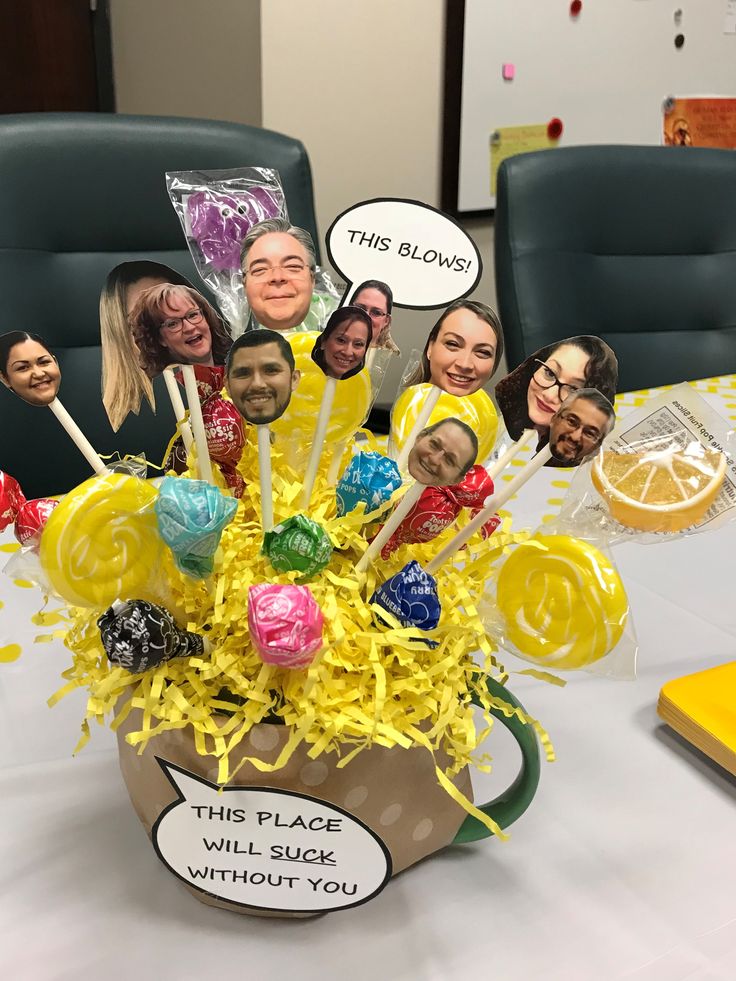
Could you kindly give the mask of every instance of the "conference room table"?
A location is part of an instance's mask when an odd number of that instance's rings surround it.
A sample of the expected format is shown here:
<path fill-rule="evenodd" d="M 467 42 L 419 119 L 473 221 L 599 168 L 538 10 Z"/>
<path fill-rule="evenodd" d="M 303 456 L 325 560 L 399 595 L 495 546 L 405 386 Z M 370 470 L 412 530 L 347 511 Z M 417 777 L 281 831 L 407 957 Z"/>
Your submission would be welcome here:
<path fill-rule="evenodd" d="M 45 699 L 59 687 L 70 655 L 57 640 L 34 643 L 35 636 L 52 632 L 32 623 L 41 595 L 0 575 L 0 646 L 18 642 L 23 655 L 0 667 L 0 924 L 0 977 L 18 981 L 52 979 L 134 979 L 269 978 L 435 981 L 474 978 L 574 981 L 626 978 L 648 981 L 736 978 L 736 780 L 663 725 L 655 712 L 659 690 L 670 679 L 736 659 L 736 607 L 734 585 L 736 522 L 719 530 L 660 543 L 617 545 L 612 552 L 627 590 L 639 648 L 636 680 L 612 680 L 587 672 L 567 673 L 564 689 L 522 674 L 525 662 L 511 663 L 509 687 L 551 735 L 556 761 L 543 763 L 538 793 L 505 842 L 493 838 L 443 850 L 397 876 L 367 904 L 306 920 L 255 918 L 201 905 L 159 862 L 128 800 L 110 730 L 95 727 L 89 746 L 73 758 L 84 708 L 83 693 L 74 692 L 50 710 Z M 542 470 L 509 505 L 515 529 L 534 528 L 560 505 L 559 470 Z M 519 749 L 500 724 L 487 747 L 494 757 L 493 773 L 473 775 L 476 800 L 489 800 L 510 783 L 519 765 Z M 736 377 L 693 383 L 696 390 L 733 425 L 736 418 Z M 620 399 L 621 416 L 647 394 Z M 1 536 L 4 552 L 14 541 L 9 530 Z M 736 691 L 731 702 L 736 726 Z"/>

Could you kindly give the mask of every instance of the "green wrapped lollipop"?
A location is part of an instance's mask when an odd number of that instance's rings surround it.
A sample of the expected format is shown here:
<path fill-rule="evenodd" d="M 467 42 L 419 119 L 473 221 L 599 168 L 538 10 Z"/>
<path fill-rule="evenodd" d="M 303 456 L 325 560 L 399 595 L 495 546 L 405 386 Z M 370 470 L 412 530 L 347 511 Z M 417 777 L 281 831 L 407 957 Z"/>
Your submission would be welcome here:
<path fill-rule="evenodd" d="M 327 565 L 332 553 L 332 544 L 327 534 L 319 524 L 302 514 L 297 514 L 286 519 L 264 535 L 263 552 L 269 559 L 274 569 L 278 572 L 299 571 L 305 579 L 313 577 Z"/>

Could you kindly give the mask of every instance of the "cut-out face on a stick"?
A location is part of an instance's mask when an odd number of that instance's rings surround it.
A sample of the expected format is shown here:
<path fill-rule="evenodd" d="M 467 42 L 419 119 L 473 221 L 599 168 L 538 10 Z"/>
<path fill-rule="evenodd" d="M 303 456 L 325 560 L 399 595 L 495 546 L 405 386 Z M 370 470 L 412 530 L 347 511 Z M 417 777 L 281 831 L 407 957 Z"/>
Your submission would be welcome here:
<path fill-rule="evenodd" d="M 368 314 L 372 327 L 371 347 L 382 348 L 392 347 L 390 332 L 393 297 L 392 291 L 388 285 L 378 280 L 369 280 L 357 286 L 350 300 L 350 305 L 358 307 Z"/>
<path fill-rule="evenodd" d="M 372 326 L 370 316 L 363 310 L 354 306 L 344 306 L 333 312 L 321 334 L 316 339 L 311 356 L 326 376 L 340 381 L 356 375 L 364 366 L 372 335 Z"/>
<path fill-rule="evenodd" d="M 170 284 L 161 284 L 141 291 L 130 316 L 134 338 L 140 353 L 139 358 L 141 366 L 149 378 L 157 377 L 168 365 L 181 364 L 223 365 L 232 342 L 220 318 L 206 298 L 192 288 Z"/>
<path fill-rule="evenodd" d="M 256 321 L 263 327 L 278 331 L 288 331 L 300 325 L 305 319 L 309 311 L 314 286 L 316 262 L 314 246 L 308 231 L 291 225 L 285 218 L 268 219 L 253 226 L 243 241 L 241 251 L 241 263 L 246 298 Z"/>
<path fill-rule="evenodd" d="M 152 383 L 139 364 L 139 353 L 131 330 L 130 316 L 141 293 L 150 287 L 167 283 L 191 287 L 188 280 L 172 268 L 151 260 L 134 260 L 122 263 L 112 269 L 108 275 L 100 295 L 100 325 L 102 356 L 103 401 L 113 430 L 118 430 L 130 412 L 138 413 L 143 396 L 155 408 Z"/>
<path fill-rule="evenodd" d="M 500 323 L 494 312 L 486 305 L 475 301 L 459 300 L 449 306 L 431 330 L 422 358 L 421 363 L 409 380 L 410 385 L 430 382 L 451 395 L 462 396 L 473 394 L 489 381 L 494 372 L 503 351 L 503 336 Z"/>
<path fill-rule="evenodd" d="M 578 466 L 597 451 L 605 438 L 615 426 L 615 416 L 613 407 L 606 397 L 596 390 L 583 388 L 569 396 L 551 419 L 550 426 L 549 444 L 553 459 L 559 463 L 571 467 Z"/>
<path fill-rule="evenodd" d="M 562 340 L 539 350 L 499 382 L 494 392 L 510 437 L 517 441 L 524 429 L 535 428 L 543 441 L 547 439 L 552 418 L 565 400 L 572 394 L 584 388 L 595 389 L 610 402 L 614 400 L 618 379 L 618 364 L 615 354 L 605 342 L 596 336 L 582 335 Z"/>
<path fill-rule="evenodd" d="M 57 396 L 61 380 L 61 372 L 56 358 L 39 336 L 20 331 L 13 331 L 0 336 L 0 380 L 8 388 L 29 404 L 39 406 L 48 406 Z"/>
<path fill-rule="evenodd" d="M 408 458 L 408 469 L 411 476 L 419 483 L 429 486 L 451 486 L 460 482 L 476 461 L 478 450 L 478 440 L 471 428 L 455 417 L 442 420 L 422 430 L 417 437 Z"/>
<path fill-rule="evenodd" d="M 261 328 L 245 332 L 235 341 L 228 356 L 226 372 L 226 387 L 236 409 L 247 422 L 257 425 L 266 425 L 281 417 L 289 405 L 292 393 L 300 379 L 300 372 L 295 369 L 295 359 L 288 341 L 278 332 Z"/>

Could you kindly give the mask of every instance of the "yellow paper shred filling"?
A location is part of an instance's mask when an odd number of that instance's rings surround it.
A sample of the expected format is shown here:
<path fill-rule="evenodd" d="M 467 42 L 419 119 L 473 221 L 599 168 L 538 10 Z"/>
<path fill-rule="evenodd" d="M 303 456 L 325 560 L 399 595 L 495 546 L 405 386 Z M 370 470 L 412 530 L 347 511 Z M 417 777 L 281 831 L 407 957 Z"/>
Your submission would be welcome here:
<path fill-rule="evenodd" d="M 65 641 L 73 656 L 72 666 L 63 675 L 67 683 L 50 700 L 50 705 L 78 686 L 89 691 L 79 748 L 88 740 L 90 720 L 118 727 L 133 708 L 142 709 L 142 727 L 125 738 L 142 753 L 156 733 L 191 727 L 197 753 L 217 759 L 219 784 L 227 784 L 246 761 L 265 774 L 283 768 L 299 745 L 306 742 L 311 759 L 331 753 L 341 768 L 373 744 L 447 752 L 451 761 L 444 771 L 437 766 L 437 780 L 458 803 L 501 838 L 502 831 L 455 788 L 450 778 L 471 762 L 487 770 L 490 756 L 476 752 L 494 727 L 492 708 L 534 727 L 550 759 L 552 747 L 539 722 L 486 691 L 484 672 L 503 685 L 507 678 L 476 609 L 494 573 L 493 564 L 510 546 L 529 537 L 512 531 L 507 515 L 497 533 L 484 542 L 477 536 L 460 556 L 463 569 L 447 563 L 436 575 L 442 610 L 439 626 L 431 633 L 403 627 L 381 608 L 381 624 L 369 602 L 374 589 L 414 558 L 424 566 L 457 529 L 449 529 L 431 543 L 403 546 L 388 560 L 375 564 L 360 578 L 354 568 L 375 528 L 369 528 L 404 492 L 400 489 L 379 511 L 366 515 L 362 506 L 344 517 L 336 516 L 334 488 L 327 484 L 325 462 L 318 475 L 308 514 L 324 527 L 335 548 L 328 568 L 307 583 L 324 615 L 324 647 L 308 670 L 291 671 L 264 664 L 250 643 L 247 614 L 248 587 L 256 583 L 295 583 L 299 573 L 276 574 L 262 551 L 257 453 L 246 450 L 240 468 L 247 486 L 233 521 L 224 529 L 213 576 L 206 583 L 190 579 L 166 563 L 166 580 L 160 583 L 160 604 L 171 611 L 178 623 L 206 638 L 208 651 L 203 657 L 169 661 L 139 676 L 108 664 L 95 623 L 103 610 L 70 609 Z M 273 764 L 251 756 L 231 767 L 229 757 L 252 727 L 265 721 L 291 726 L 288 740 Z M 302 485 L 273 448 L 274 523 L 296 514 Z M 479 700 L 484 727 L 478 730 L 471 696 Z"/>

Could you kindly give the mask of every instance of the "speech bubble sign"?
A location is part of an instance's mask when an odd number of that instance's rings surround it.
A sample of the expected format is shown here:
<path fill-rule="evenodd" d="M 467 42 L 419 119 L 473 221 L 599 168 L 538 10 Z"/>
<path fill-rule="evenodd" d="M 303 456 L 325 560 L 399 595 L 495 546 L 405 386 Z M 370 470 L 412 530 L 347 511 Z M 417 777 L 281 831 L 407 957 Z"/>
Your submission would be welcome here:
<path fill-rule="evenodd" d="M 376 834 L 356 818 L 336 805 L 285 790 L 259 787 L 218 787 L 170 762 L 155 757 L 179 796 L 161 814 L 152 829 L 152 842 L 161 861 L 181 880 L 212 897 L 245 907 L 272 911 L 310 913 L 327 912 L 360 905 L 375 897 L 391 878 L 392 866 L 389 850 Z"/>
<path fill-rule="evenodd" d="M 395 306 L 422 309 L 439 308 L 469 294 L 479 282 L 482 270 L 480 253 L 472 239 L 455 220 L 425 203 L 408 199 L 381 198 L 357 203 L 337 217 L 327 232 L 326 245 L 331 264 L 348 283 L 347 296 L 352 286 L 368 280 L 381 280 L 392 288 Z"/>

